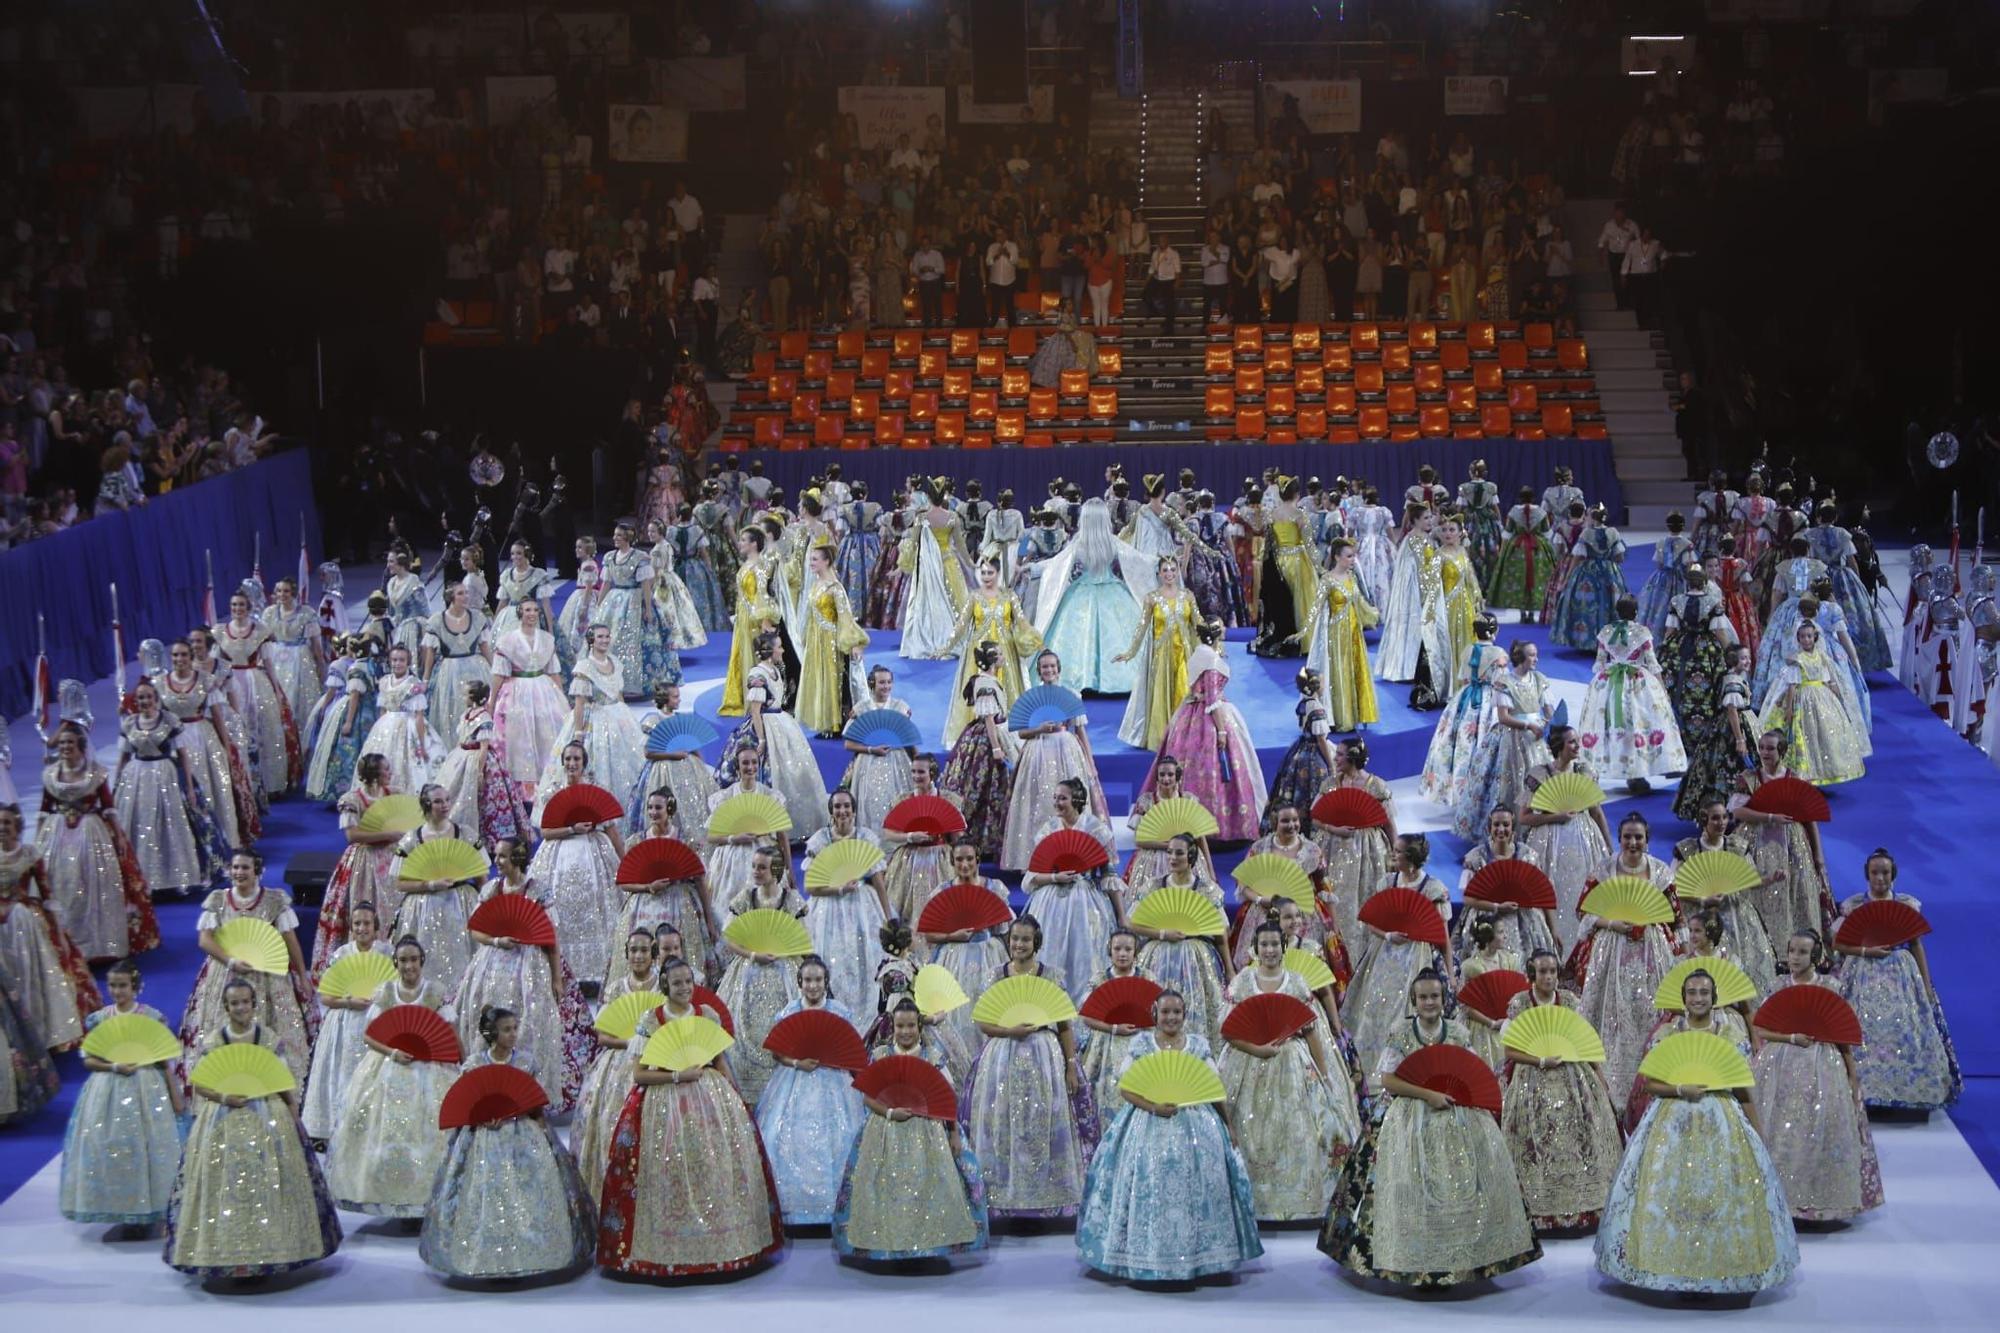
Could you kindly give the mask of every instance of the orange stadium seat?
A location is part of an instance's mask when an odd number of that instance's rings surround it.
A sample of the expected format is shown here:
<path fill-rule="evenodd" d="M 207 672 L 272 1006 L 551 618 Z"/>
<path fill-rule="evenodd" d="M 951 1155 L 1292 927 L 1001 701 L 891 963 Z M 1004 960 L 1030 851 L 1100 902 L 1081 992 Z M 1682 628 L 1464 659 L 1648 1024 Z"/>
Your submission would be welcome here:
<path fill-rule="evenodd" d="M 1116 346 L 1106 346 L 1100 343 L 1098 350 L 1098 375 L 1107 378 L 1115 378 L 1122 373 L 1122 349 Z"/>
<path fill-rule="evenodd" d="M 1005 355 L 1007 360 L 1025 362 L 1033 357 L 1038 339 L 1037 331 L 1032 328 L 1017 328 L 1010 329 L 1006 342 Z"/>
<path fill-rule="evenodd" d="M 784 414 L 774 413 L 759 413 L 753 420 L 752 429 L 752 442 L 759 447 L 776 447 L 782 444 L 786 422 Z"/>
<path fill-rule="evenodd" d="M 961 412 L 938 413 L 935 424 L 934 439 L 939 446 L 954 446 L 963 444 L 966 431 L 966 421 L 965 414 Z"/>
<path fill-rule="evenodd" d="M 976 353 L 973 375 L 975 380 L 982 383 L 997 381 L 1003 368 L 1005 357 L 1002 348 L 982 348 Z"/>
<path fill-rule="evenodd" d="M 1557 359 L 1560 369 L 1574 373 L 1583 372 L 1589 369 L 1588 347 L 1582 339 L 1564 339 L 1557 342 Z"/>
<path fill-rule="evenodd" d="M 1209 385 L 1205 392 L 1205 408 L 1207 417 L 1212 420 L 1228 419 L 1235 415 L 1235 394 L 1232 385 Z"/>
<path fill-rule="evenodd" d="M 969 361 L 975 356 L 979 348 L 979 334 L 978 330 L 956 329 L 950 333 L 948 346 L 950 359 L 954 362 Z"/>
<path fill-rule="evenodd" d="M 1358 323 L 1351 326 L 1349 340 L 1349 345 L 1358 353 L 1369 353 L 1378 352 L 1381 347 L 1381 335 L 1379 325 L 1371 323 Z"/>
<path fill-rule="evenodd" d="M 1378 363 L 1360 364 L 1355 369 L 1354 383 L 1357 393 L 1363 397 L 1379 397 L 1385 392 L 1385 378 L 1382 366 Z"/>
<path fill-rule="evenodd" d="M 1260 325 L 1238 325 L 1233 332 L 1232 341 L 1235 352 L 1238 358 L 1256 359 L 1261 357 L 1263 348 L 1263 330 Z"/>
<path fill-rule="evenodd" d="M 1342 375 L 1351 374 L 1354 366 L 1353 351 L 1348 345 L 1328 345 L 1323 348 L 1322 364 L 1328 375 Z"/>
<path fill-rule="evenodd" d="M 1235 372 L 1235 393 L 1240 398 L 1258 398 L 1264 393 L 1264 372 L 1261 366 L 1253 364 L 1238 365 Z"/>
<path fill-rule="evenodd" d="M 1291 376 L 1294 366 L 1294 354 L 1291 344 L 1279 344 L 1266 347 L 1264 358 L 1264 370 L 1267 377 L 1274 378 L 1285 378 Z"/>
<path fill-rule="evenodd" d="M 889 372 L 891 361 L 889 354 L 881 349 L 871 349 L 863 352 L 860 358 L 858 377 L 861 382 L 873 384 L 881 384 Z"/>
<path fill-rule="evenodd" d="M 1212 342 L 1206 345 L 1204 352 L 1204 372 L 1211 377 L 1226 377 L 1234 373 L 1235 352 L 1228 342 Z"/>
<path fill-rule="evenodd" d="M 1352 420 L 1358 411 L 1356 390 L 1351 386 L 1332 386 L 1327 390 L 1326 409 L 1330 418 L 1341 420 Z"/>
<path fill-rule="evenodd" d="M 1536 387 L 1529 383 L 1515 383 L 1507 386 L 1507 403 L 1510 411 L 1516 415 L 1539 415 L 1539 403 Z"/>
<path fill-rule="evenodd" d="M 1390 385 L 1387 391 L 1387 406 L 1392 418 L 1414 418 L 1417 414 L 1417 399 L 1414 387 L 1407 384 Z"/>
<path fill-rule="evenodd" d="M 1031 386 L 1027 370 L 1009 367 L 1003 371 L 1001 377 L 1000 394 L 1003 400 L 1025 400 Z"/>
<path fill-rule="evenodd" d="M 969 370 L 959 369 L 948 369 L 943 374 L 941 384 L 941 396 L 944 401 L 960 402 L 965 400 L 972 390 L 973 376 Z"/>
<path fill-rule="evenodd" d="M 912 391 L 908 396 L 908 421 L 915 423 L 935 422 L 939 415 L 940 396 L 936 390 Z"/>
<path fill-rule="evenodd" d="M 1323 396 L 1326 390 L 1325 368 L 1318 364 L 1300 365 L 1296 370 L 1294 382 L 1297 392 L 1302 396 Z"/>
<path fill-rule="evenodd" d="M 1566 438 L 1573 436 L 1575 432 L 1571 408 L 1566 404 L 1557 404 L 1551 403 L 1542 405 L 1541 412 L 1542 426 L 1547 437 Z"/>
<path fill-rule="evenodd" d="M 1295 352 L 1315 352 L 1321 347 L 1322 337 L 1320 326 L 1314 324 L 1294 325 L 1291 337 L 1291 344 Z"/>
<path fill-rule="evenodd" d="M 991 389 L 973 389 L 968 397 L 968 419 L 975 421 L 993 421 L 998 409 L 998 392 Z"/>
<path fill-rule="evenodd" d="M 825 398 L 827 402 L 845 402 L 852 398 L 855 391 L 856 373 L 849 369 L 830 372 L 826 382 Z"/>
<path fill-rule="evenodd" d="M 1373 439 L 1387 438 L 1390 428 L 1389 415 L 1386 407 L 1378 406 L 1369 406 L 1362 409 L 1360 415 L 1359 430 L 1362 438 Z"/>
<path fill-rule="evenodd" d="M 1235 424 L 1236 438 L 1244 440 L 1262 440 L 1266 433 L 1266 419 L 1264 411 L 1260 408 L 1243 408 L 1238 411 Z"/>
<path fill-rule="evenodd" d="M 1470 369 L 1471 359 L 1469 350 L 1463 341 L 1454 339 L 1442 343 L 1438 349 L 1438 362 L 1448 376 L 1462 375 Z"/>
<path fill-rule="evenodd" d="M 1480 397 L 1485 398 L 1499 397 L 1504 393 L 1505 377 L 1503 369 L 1495 361 L 1486 361 L 1473 366 L 1473 382 Z"/>
<path fill-rule="evenodd" d="M 1419 356 L 1435 352 L 1439 344 L 1437 324 L 1422 320 L 1409 325 L 1406 343 Z"/>
<path fill-rule="evenodd" d="M 918 448 L 927 447 L 927 440 L 922 444 L 910 444 L 905 434 L 904 413 L 885 412 L 876 416 L 874 422 L 874 436 L 877 447 L 891 447 Z"/>
<path fill-rule="evenodd" d="M 1497 332 L 1494 324 L 1489 321 L 1473 321 L 1466 324 L 1465 331 L 1465 343 L 1469 352 L 1476 356 L 1488 355 L 1494 352 L 1497 339 Z"/>
<path fill-rule="evenodd" d="M 922 348 L 915 357 L 916 377 L 927 382 L 938 382 L 946 372 L 949 360 L 943 348 Z"/>
<path fill-rule="evenodd" d="M 1288 386 L 1273 386 L 1268 390 L 1265 405 L 1268 416 L 1272 419 L 1295 417 L 1297 412 L 1295 390 Z"/>
<path fill-rule="evenodd" d="M 1302 440 L 1311 441 L 1324 440 L 1327 436 L 1328 417 L 1326 408 L 1322 406 L 1309 406 L 1301 409 L 1298 416 L 1296 429 L 1298 437 Z"/>
<path fill-rule="evenodd" d="M 858 330 L 841 331 L 835 338 L 834 361 L 849 364 L 857 364 L 866 347 L 866 333 Z"/>
<path fill-rule="evenodd" d="M 883 394 L 886 401 L 905 401 L 911 397 L 914 387 L 914 378 L 910 371 L 898 369 L 887 372 L 883 380 Z"/>
<path fill-rule="evenodd" d="M 994 432 L 995 443 L 1018 445 L 1024 441 L 1026 432 L 1026 412 L 1016 409 L 1008 409 L 998 413 L 995 419 Z"/>
<path fill-rule="evenodd" d="M 1421 434 L 1428 437 L 1441 437 L 1449 435 L 1451 427 L 1449 411 L 1446 407 L 1438 405 L 1426 405 L 1419 410 L 1419 429 Z"/>
<path fill-rule="evenodd" d="M 788 332 L 780 335 L 778 361 L 782 365 L 787 364 L 795 366 L 801 363 L 809 347 L 809 335 L 802 332 Z"/>
<path fill-rule="evenodd" d="M 1444 374 L 1442 366 L 1434 362 L 1427 362 L 1415 366 L 1413 377 L 1413 387 L 1420 396 L 1431 398 L 1441 396 L 1444 391 Z"/>
<path fill-rule="evenodd" d="M 1483 433 L 1490 438 L 1500 438 L 1509 436 L 1513 433 L 1512 414 L 1504 404 L 1490 403 L 1482 407 L 1480 422 Z"/>
<path fill-rule="evenodd" d="M 1522 328 L 1522 341 L 1531 353 L 1544 353 L 1554 350 L 1554 327 L 1548 323 L 1536 322 L 1524 324 Z"/>
<path fill-rule="evenodd" d="M 1088 395 L 1089 405 L 1088 411 L 1090 418 L 1097 420 L 1114 420 L 1118 414 L 1118 390 L 1111 386 L 1094 386 Z"/>
<path fill-rule="evenodd" d="M 918 357 L 923 347 L 923 336 L 920 330 L 897 330 L 892 334 L 891 349 L 894 359 L 899 362 L 908 362 Z"/>
<path fill-rule="evenodd" d="M 1529 366 L 1529 356 L 1526 344 L 1520 340 L 1509 339 L 1498 344 L 1498 364 L 1509 373 L 1525 372 Z"/>
<path fill-rule="evenodd" d="M 820 411 L 822 403 L 822 394 L 816 391 L 798 393 L 792 398 L 790 406 L 791 421 L 810 425 Z"/>
<path fill-rule="evenodd" d="M 1058 390 L 1060 396 L 1065 399 L 1085 397 L 1089 388 L 1089 372 L 1081 369 L 1068 369 L 1060 372 Z"/>
<path fill-rule="evenodd" d="M 1408 376 L 1412 367 L 1412 352 L 1407 342 L 1396 342 L 1384 346 L 1382 350 L 1382 369 L 1392 377 Z"/>
<path fill-rule="evenodd" d="M 1057 417 L 1058 405 L 1058 390 L 1036 387 L 1030 390 L 1027 397 L 1027 414 L 1029 421 L 1037 423 L 1054 421 Z"/>
<path fill-rule="evenodd" d="M 804 381 L 824 381 L 831 371 L 833 358 L 830 351 L 823 349 L 815 349 L 807 352 L 803 359 L 801 375 Z"/>
<path fill-rule="evenodd" d="M 1477 392 L 1475 386 L 1469 383 L 1455 383 L 1449 387 L 1447 394 L 1448 411 L 1454 416 L 1476 415 L 1478 411 Z"/>

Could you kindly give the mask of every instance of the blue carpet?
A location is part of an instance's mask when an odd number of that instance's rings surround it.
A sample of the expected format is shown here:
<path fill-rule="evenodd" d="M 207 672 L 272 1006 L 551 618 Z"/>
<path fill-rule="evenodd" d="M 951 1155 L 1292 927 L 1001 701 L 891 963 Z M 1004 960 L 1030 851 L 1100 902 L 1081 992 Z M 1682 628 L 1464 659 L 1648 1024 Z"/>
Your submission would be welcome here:
<path fill-rule="evenodd" d="M 1862 890 L 1864 857 L 1879 844 L 1888 846 L 1901 862 L 1901 887 L 1921 898 L 1935 931 L 1927 940 L 1931 964 L 1968 1079 L 1967 1092 L 1951 1116 L 1990 1173 L 2000 1181 L 2000 1036 L 1983 1020 L 1991 1000 L 1991 869 L 1985 858 L 2000 848 L 2000 775 L 1981 753 L 1961 741 L 1886 674 L 1872 681 L 1876 747 L 1865 779 L 1830 790 L 1834 821 L 1821 829 L 1836 898 Z M 1263 661 L 1244 652 L 1233 634 L 1231 698 L 1244 713 L 1268 772 L 1293 737 L 1294 661 Z M 59 1152 L 64 1125 L 84 1073 L 75 1055 L 62 1059 L 64 1092 L 38 1116 L 0 1133 L 0 1200 L 9 1195 Z M 195 902 L 161 904 L 162 948 L 139 959 L 146 973 L 146 999 L 176 1022 L 201 959 L 195 944 Z M 1436 714 L 1414 715 L 1402 703 L 1407 688 L 1377 685 L 1384 721 L 1369 733 L 1377 770 L 1391 781 L 1418 773 Z M 294 799 L 277 804 L 266 819 L 267 882 L 277 883 L 292 855 L 340 845 L 331 811 Z M 890 664 L 927 737 L 936 736 L 956 665 L 896 658 L 897 634 L 875 633 L 867 660 Z M 1091 700 L 1091 731 L 1115 813 L 1122 814 L 1151 757 L 1115 741 L 1123 700 Z M 1584 682 L 1591 662 L 1582 654 L 1549 649 L 1544 627 L 1502 625 L 1501 644 L 1525 637 L 1542 644 L 1542 670 L 1560 682 Z M 1656 854 L 1689 831 L 1671 815 L 1672 787 L 1618 803 L 1642 811 L 1654 825 Z M 682 656 L 690 681 L 719 678 L 726 664 L 726 638 Z M 1433 832 L 1433 867 L 1451 884 L 1465 843 Z M 843 772 L 847 757 L 837 741 L 814 741 L 815 754 L 830 785 Z M 1637 547 L 1628 556 L 1626 576 L 1636 590 L 1651 569 L 1651 547 Z M 704 693 L 694 706 L 714 721 L 720 687 Z M 305 912 L 301 940 L 310 948 L 312 914 Z M 1238 857 L 1221 857 L 1224 872 Z"/>

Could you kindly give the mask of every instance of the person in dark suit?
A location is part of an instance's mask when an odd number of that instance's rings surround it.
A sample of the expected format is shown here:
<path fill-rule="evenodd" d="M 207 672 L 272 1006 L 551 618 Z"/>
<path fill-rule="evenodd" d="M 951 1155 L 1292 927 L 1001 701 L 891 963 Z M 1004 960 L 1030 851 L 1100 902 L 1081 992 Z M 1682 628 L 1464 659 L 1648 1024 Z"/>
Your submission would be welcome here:
<path fill-rule="evenodd" d="M 1675 430 L 1685 459 L 1687 480 L 1698 480 L 1706 476 L 1720 462 L 1716 451 L 1712 406 L 1708 394 L 1700 386 L 1693 372 L 1683 371 L 1680 376 L 1681 402 L 1675 416 Z"/>

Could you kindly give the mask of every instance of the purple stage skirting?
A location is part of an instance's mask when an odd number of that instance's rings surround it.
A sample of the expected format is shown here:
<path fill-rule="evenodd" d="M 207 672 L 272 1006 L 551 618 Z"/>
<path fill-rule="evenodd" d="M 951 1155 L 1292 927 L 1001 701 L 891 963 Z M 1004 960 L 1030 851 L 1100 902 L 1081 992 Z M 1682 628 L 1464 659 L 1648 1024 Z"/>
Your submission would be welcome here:
<path fill-rule="evenodd" d="M 1225 508 L 1239 494 L 1243 478 L 1271 466 L 1306 479 L 1315 475 L 1330 486 L 1337 475 L 1362 476 L 1379 489 L 1390 508 L 1426 462 L 1437 469 L 1441 481 L 1456 490 L 1472 461 L 1483 458 L 1506 506 L 1521 485 L 1531 486 L 1537 496 L 1551 483 L 1556 466 L 1569 466 L 1588 500 L 1605 504 L 1616 523 L 1625 512 L 1609 440 L 1424 440 L 1400 443 L 1266 445 L 1188 440 L 1184 442 L 1074 446 L 1045 449 L 1005 448 L 978 450 L 750 451 L 743 460 L 761 459 L 766 475 L 795 497 L 807 479 L 837 461 L 846 481 L 865 480 L 878 502 L 916 472 L 982 480 L 989 502 L 1003 486 L 1016 490 L 1018 507 L 1027 512 L 1042 500 L 1049 480 L 1059 476 L 1075 482 L 1087 497 L 1103 492 L 1105 468 L 1121 463 L 1137 498 L 1140 478 L 1149 473 L 1165 473 L 1170 489 L 1180 469 L 1189 467 Z"/>

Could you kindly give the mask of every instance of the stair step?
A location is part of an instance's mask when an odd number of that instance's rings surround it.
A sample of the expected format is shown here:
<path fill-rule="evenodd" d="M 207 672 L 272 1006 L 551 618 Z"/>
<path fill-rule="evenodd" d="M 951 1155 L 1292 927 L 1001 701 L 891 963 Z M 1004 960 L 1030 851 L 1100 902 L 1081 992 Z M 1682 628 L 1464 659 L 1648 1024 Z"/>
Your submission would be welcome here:
<path fill-rule="evenodd" d="M 1607 416 L 1615 414 L 1669 413 L 1668 398 L 1663 388 L 1654 387 L 1649 389 L 1619 389 L 1599 390 L 1599 399 Z"/>
<path fill-rule="evenodd" d="M 1611 309 L 1595 310 L 1580 309 L 1578 315 L 1579 326 L 1586 340 L 1600 332 L 1617 331 L 1641 331 L 1636 316 L 1632 311 Z"/>
<path fill-rule="evenodd" d="M 1656 363 L 1633 367 L 1607 366 L 1593 358 L 1592 373 L 1601 397 L 1629 392 L 1665 391 L 1672 377 L 1671 372 L 1661 370 Z"/>
<path fill-rule="evenodd" d="M 1635 413 L 1606 411 L 1605 422 L 1608 433 L 1615 439 L 1627 436 L 1659 436 L 1671 439 L 1671 418 L 1662 413 Z"/>

